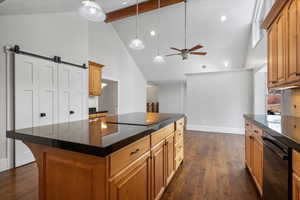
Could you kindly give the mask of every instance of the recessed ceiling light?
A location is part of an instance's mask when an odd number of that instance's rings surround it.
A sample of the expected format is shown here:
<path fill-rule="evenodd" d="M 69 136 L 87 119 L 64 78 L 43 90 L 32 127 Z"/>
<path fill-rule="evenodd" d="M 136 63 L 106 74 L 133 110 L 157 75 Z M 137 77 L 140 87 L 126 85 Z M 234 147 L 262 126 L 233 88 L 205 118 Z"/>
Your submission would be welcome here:
<path fill-rule="evenodd" d="M 150 30 L 150 35 L 153 36 L 157 35 L 156 34 L 156 33 L 153 29 L 151 32 Z"/>
<path fill-rule="evenodd" d="M 229 62 L 227 61 L 225 61 L 224 64 L 225 67 L 228 67 L 229 66 Z"/>
<path fill-rule="evenodd" d="M 122 5 L 126 5 L 127 3 L 127 1 L 123 1 L 122 4 Z"/>
<path fill-rule="evenodd" d="M 227 16 L 223 15 L 223 17 L 222 15 L 220 19 L 223 23 L 224 22 L 227 20 Z"/>

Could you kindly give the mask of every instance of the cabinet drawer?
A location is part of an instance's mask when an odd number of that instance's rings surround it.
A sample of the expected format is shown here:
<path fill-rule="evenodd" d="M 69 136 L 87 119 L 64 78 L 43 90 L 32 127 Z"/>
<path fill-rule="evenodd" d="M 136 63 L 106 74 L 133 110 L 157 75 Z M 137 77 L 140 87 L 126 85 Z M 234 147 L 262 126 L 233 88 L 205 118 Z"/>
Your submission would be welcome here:
<path fill-rule="evenodd" d="M 247 130 L 251 131 L 252 129 L 252 123 L 250 121 L 246 120 L 245 121 L 245 126 L 246 130 Z"/>
<path fill-rule="evenodd" d="M 175 142 L 176 144 L 178 140 L 179 141 L 183 140 L 183 130 L 176 130 L 175 133 Z"/>
<path fill-rule="evenodd" d="M 174 132 L 174 123 L 171 124 L 151 134 L 151 147 L 155 146 L 157 144 L 167 137 L 168 136 Z"/>
<path fill-rule="evenodd" d="M 114 175 L 129 164 L 137 159 L 145 153 L 150 150 L 150 136 L 146 136 L 146 137 L 114 153 L 110 156 L 110 176 Z"/>
<path fill-rule="evenodd" d="M 293 150 L 292 162 L 293 170 L 299 177 L 300 175 L 300 153 L 297 151 Z"/>
<path fill-rule="evenodd" d="M 262 129 L 261 129 L 254 125 L 252 125 L 253 133 L 255 136 L 260 137 L 261 137 L 263 132 Z"/>
<path fill-rule="evenodd" d="M 175 146 L 175 158 L 182 157 L 183 158 L 184 147 L 183 144 L 179 144 Z"/>
<path fill-rule="evenodd" d="M 184 128 L 184 118 L 182 118 L 176 121 L 176 130 L 182 130 L 183 132 Z"/>
<path fill-rule="evenodd" d="M 179 156 L 175 158 L 175 168 L 177 169 L 183 160 L 183 153 L 179 155 L 177 155 Z"/>

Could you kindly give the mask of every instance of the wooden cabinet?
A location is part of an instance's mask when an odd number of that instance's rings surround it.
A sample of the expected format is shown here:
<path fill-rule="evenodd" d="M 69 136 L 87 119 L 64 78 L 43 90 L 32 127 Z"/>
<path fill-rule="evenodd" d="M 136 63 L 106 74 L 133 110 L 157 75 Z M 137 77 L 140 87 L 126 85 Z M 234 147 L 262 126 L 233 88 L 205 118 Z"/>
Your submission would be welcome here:
<path fill-rule="evenodd" d="M 263 180 L 263 144 L 255 137 L 253 137 L 253 167 L 252 172 L 255 179 L 256 184 L 261 194 L 262 194 Z"/>
<path fill-rule="evenodd" d="M 262 130 L 257 127 L 249 122 L 247 121 L 246 120 L 245 135 L 245 162 L 246 166 L 249 170 L 257 187 L 260 192 L 261 196 L 263 192 L 263 190 L 262 192 L 263 184 L 263 145 L 261 137 L 262 135 Z"/>
<path fill-rule="evenodd" d="M 250 156 L 251 149 L 250 151 L 251 141 L 251 135 L 248 130 L 246 130 L 245 137 L 245 163 L 249 170 L 251 171 L 252 170 L 250 159 L 251 154 Z"/>
<path fill-rule="evenodd" d="M 166 159 L 166 184 L 169 184 L 174 174 L 175 168 L 175 151 L 174 153 L 175 148 L 174 137 L 174 133 L 167 138 L 166 139 L 165 147 Z"/>
<path fill-rule="evenodd" d="M 296 48 L 300 46 L 299 45 L 300 40 L 297 35 L 298 35 L 299 27 L 300 20 L 297 19 L 300 17 L 299 10 L 299 0 L 291 0 L 288 4 L 286 9 L 287 19 L 287 80 L 288 82 L 292 82 L 299 81 L 300 79 L 300 66 L 298 66 L 298 57 L 300 54 L 299 50 Z"/>
<path fill-rule="evenodd" d="M 165 177 L 166 177 L 165 173 L 166 161 L 165 163 L 166 158 L 165 153 L 165 142 L 164 140 L 162 141 L 154 147 L 153 147 L 151 151 L 151 155 L 152 161 L 151 166 L 152 174 L 151 172 L 152 182 L 152 197 L 151 199 L 155 200 L 160 199 L 160 198 L 164 191 L 165 187 Z"/>
<path fill-rule="evenodd" d="M 277 84 L 281 84 L 285 82 L 285 78 L 286 60 L 286 33 L 286 14 L 287 13 L 283 12 L 278 16 L 278 18 L 276 22 L 277 31 L 276 38 L 277 42 L 276 46 L 277 52 L 277 74 L 273 74 L 276 78 Z"/>
<path fill-rule="evenodd" d="M 300 40 L 298 36 L 298 32 L 300 31 L 300 0 L 290 0 L 286 1 L 276 1 L 273 7 L 263 23 L 263 27 L 268 30 L 268 88 L 282 88 L 290 86 L 300 86 L 300 68 L 298 59 L 300 55 Z"/>
<path fill-rule="evenodd" d="M 277 69 L 277 27 L 275 23 L 270 29 L 268 35 L 268 87 L 272 87 L 278 82 L 277 71 L 278 67 Z"/>
<path fill-rule="evenodd" d="M 102 86 L 101 88 L 102 82 L 102 69 L 103 65 L 93 62 L 89 61 L 89 96 L 100 96 L 102 91 Z"/>
<path fill-rule="evenodd" d="M 151 192 L 150 181 L 151 176 L 150 169 L 150 153 L 147 153 L 122 171 L 109 181 L 110 190 L 109 193 L 109 199 L 112 200 L 150 200 L 150 190 Z"/>
<path fill-rule="evenodd" d="M 300 177 L 295 173 L 293 173 L 293 177 L 292 181 L 293 183 L 293 187 L 292 192 L 293 190 L 293 194 L 292 197 L 293 195 L 293 200 L 300 200 Z"/>

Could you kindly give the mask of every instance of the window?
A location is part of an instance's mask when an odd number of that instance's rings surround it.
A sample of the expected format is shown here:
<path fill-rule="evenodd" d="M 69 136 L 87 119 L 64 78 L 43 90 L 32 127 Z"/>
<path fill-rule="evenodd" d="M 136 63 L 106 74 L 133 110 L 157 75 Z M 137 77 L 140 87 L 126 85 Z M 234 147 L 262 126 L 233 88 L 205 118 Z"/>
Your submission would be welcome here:
<path fill-rule="evenodd" d="M 252 48 L 255 48 L 256 46 L 259 42 L 264 36 L 265 32 L 261 27 L 261 25 L 263 21 L 272 7 L 275 1 L 276 0 L 257 0 L 256 3 L 251 29 L 252 29 Z"/>

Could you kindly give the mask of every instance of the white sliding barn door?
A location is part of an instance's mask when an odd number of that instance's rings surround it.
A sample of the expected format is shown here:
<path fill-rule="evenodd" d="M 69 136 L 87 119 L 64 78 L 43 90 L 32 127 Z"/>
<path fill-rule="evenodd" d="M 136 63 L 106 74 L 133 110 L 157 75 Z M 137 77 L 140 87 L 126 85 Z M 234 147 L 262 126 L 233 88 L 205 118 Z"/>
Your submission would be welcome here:
<path fill-rule="evenodd" d="M 16 54 L 15 57 L 15 125 L 17 129 L 39 126 L 56 123 L 58 122 L 57 101 L 58 97 L 57 86 L 57 64 L 53 62 L 27 56 Z M 35 160 L 29 149 L 20 141 L 16 140 L 15 153 L 16 167 L 29 163 Z"/>
<path fill-rule="evenodd" d="M 83 83 L 83 69 L 78 68 L 62 64 L 59 64 L 58 83 L 59 81 L 59 121 L 60 123 L 81 120 L 84 118 L 83 115 L 83 100 L 84 96 Z"/>

